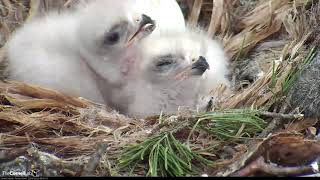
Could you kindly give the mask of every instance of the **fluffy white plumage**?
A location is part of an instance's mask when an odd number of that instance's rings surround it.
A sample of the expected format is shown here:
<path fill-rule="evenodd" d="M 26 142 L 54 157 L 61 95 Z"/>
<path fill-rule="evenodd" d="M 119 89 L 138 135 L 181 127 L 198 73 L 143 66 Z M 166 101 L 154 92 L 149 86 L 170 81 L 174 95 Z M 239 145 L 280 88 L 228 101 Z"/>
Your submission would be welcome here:
<path fill-rule="evenodd" d="M 118 1 L 110 0 L 98 1 L 91 1 L 84 6 L 74 11 L 64 12 L 62 14 L 50 13 L 45 17 L 34 20 L 25 24 L 22 28 L 17 31 L 8 43 L 9 69 L 9 79 L 16 80 L 55 89 L 71 95 L 84 97 L 96 102 L 109 104 L 114 91 L 123 85 L 128 74 L 138 56 L 136 49 L 138 44 L 133 45 L 128 48 L 125 45 L 126 38 L 137 29 L 138 24 L 137 20 L 143 13 L 154 12 L 151 18 L 158 21 L 158 34 L 163 30 L 167 32 L 167 27 L 174 29 L 180 30 L 184 28 L 184 20 L 177 16 L 181 12 L 174 0 L 145 0 L 144 4 L 141 0 L 134 1 L 130 0 L 122 0 Z M 118 43 L 110 45 L 110 41 L 115 40 L 113 35 L 106 37 L 107 33 L 116 31 L 123 33 Z M 162 13 L 165 8 L 167 16 L 171 16 L 168 24 L 158 13 Z M 161 3 L 156 6 L 152 3 Z M 172 11 L 166 11 L 172 7 Z"/>
<path fill-rule="evenodd" d="M 209 102 L 210 97 L 209 95 L 212 90 L 216 90 L 221 85 L 225 85 L 228 92 L 230 85 L 230 81 L 226 78 L 229 73 L 228 68 L 228 60 L 221 45 L 216 41 L 201 33 L 190 30 L 184 33 L 169 33 L 150 37 L 144 40 L 141 47 L 142 57 L 138 67 L 137 73 L 120 95 L 127 94 L 125 98 L 129 100 L 128 106 L 124 104 L 124 113 L 130 116 L 139 118 L 164 113 L 176 113 L 179 107 L 185 107 L 194 109 L 198 107 L 201 108 Z M 207 70 L 200 66 L 193 66 L 200 60 L 205 58 L 210 68 Z M 117 96 L 115 101 L 120 103 L 124 102 L 123 96 Z"/>

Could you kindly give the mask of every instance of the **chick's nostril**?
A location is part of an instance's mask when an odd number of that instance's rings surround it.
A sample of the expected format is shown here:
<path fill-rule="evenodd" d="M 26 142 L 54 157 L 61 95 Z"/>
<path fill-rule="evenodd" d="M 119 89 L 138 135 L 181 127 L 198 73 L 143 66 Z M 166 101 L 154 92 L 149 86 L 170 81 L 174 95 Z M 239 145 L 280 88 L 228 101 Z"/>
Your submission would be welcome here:
<path fill-rule="evenodd" d="M 210 69 L 210 67 L 207 61 L 204 57 L 200 56 L 198 60 L 192 65 L 192 69 L 197 71 L 196 74 L 203 74 L 206 70 Z"/>

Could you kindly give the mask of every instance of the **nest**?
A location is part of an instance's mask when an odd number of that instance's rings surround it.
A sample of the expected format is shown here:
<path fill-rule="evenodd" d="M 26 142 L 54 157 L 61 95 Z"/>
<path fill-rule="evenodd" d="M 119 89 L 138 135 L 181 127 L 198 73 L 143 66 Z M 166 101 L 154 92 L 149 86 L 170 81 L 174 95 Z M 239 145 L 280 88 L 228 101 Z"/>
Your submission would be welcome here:
<path fill-rule="evenodd" d="M 293 1 L 287 0 L 251 0 L 247 1 L 217 0 L 179 0 L 186 18 L 191 26 L 202 26 L 211 37 L 215 36 L 222 40 L 226 51 L 231 60 L 236 91 L 232 96 L 222 100 L 210 111 L 201 115 L 188 112 L 179 112 L 173 115 L 150 117 L 143 120 L 132 119 L 121 115 L 109 108 L 81 98 L 67 96 L 55 91 L 18 82 L 9 82 L 4 79 L 0 84 L 0 171 L 7 172 L 13 169 L 32 170 L 30 175 L 58 176 L 125 176 L 132 175 L 141 176 L 150 175 L 179 176 L 207 174 L 211 176 L 228 176 L 232 175 L 243 176 L 255 175 L 256 172 L 275 175 L 289 175 L 311 173 L 311 169 L 305 165 L 320 154 L 320 143 L 309 138 L 316 136 L 317 119 L 304 118 L 300 113 L 290 109 L 286 96 L 295 79 L 294 78 L 301 64 L 317 52 L 314 47 L 317 38 L 314 33 L 319 23 L 320 6 L 316 2 L 300 0 Z M 21 1 L 11 0 L 1 0 L 0 5 L 1 20 L 0 25 L 0 56 L 2 60 L 2 74 L 5 74 L 5 42 L 10 38 L 10 34 L 24 22 L 49 10 L 62 10 L 73 6 L 73 0 L 25 0 Z M 252 83 L 239 82 L 237 77 L 246 72 L 251 61 L 255 63 L 254 69 L 260 68 L 264 75 L 255 77 Z M 285 169 L 265 163 L 268 161 L 290 167 Z M 178 170 L 170 166 L 170 162 L 176 165 Z M 173 142 L 174 148 L 166 148 Z M 273 136 L 266 138 L 271 132 Z M 195 166 L 197 171 L 192 171 Z"/>

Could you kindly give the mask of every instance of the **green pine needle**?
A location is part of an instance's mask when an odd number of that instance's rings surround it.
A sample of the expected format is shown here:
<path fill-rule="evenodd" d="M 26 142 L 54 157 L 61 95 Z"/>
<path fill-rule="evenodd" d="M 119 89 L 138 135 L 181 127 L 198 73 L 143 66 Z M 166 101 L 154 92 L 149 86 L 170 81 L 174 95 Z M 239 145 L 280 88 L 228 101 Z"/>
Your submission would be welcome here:
<path fill-rule="evenodd" d="M 252 137 L 263 130 L 267 125 L 264 120 L 259 117 L 259 110 L 238 109 L 240 110 L 232 110 L 216 112 L 205 113 L 205 114 L 199 116 L 199 119 L 196 125 L 194 126 L 192 131 L 198 129 L 204 130 L 210 134 L 215 136 L 218 140 L 227 141 L 237 138 L 236 139 L 248 137 Z M 192 132 L 191 131 L 189 138 L 190 138 Z"/>
<path fill-rule="evenodd" d="M 193 165 L 195 161 L 207 165 L 211 163 L 211 161 L 207 160 L 198 154 L 194 152 L 187 146 L 176 139 L 171 132 L 167 132 L 161 134 L 142 143 L 138 145 L 128 148 L 124 154 L 122 154 L 119 160 L 119 164 L 120 168 L 126 168 L 136 163 L 143 163 L 145 158 L 148 159 L 149 167 L 147 174 L 147 176 L 159 176 L 159 172 L 161 176 L 183 176 L 195 174 L 197 172 L 197 168 Z"/>
<path fill-rule="evenodd" d="M 200 167 L 209 166 L 213 164 L 213 162 L 204 158 L 199 153 L 201 152 L 195 152 L 190 149 L 188 145 L 182 143 L 174 137 L 173 132 L 165 132 L 149 139 L 144 142 L 126 149 L 119 159 L 119 167 L 123 169 L 126 168 L 130 171 L 134 171 L 129 167 L 137 167 L 136 164 L 143 164 L 148 163 L 148 167 L 147 176 L 176 176 L 199 175 L 200 171 Z M 193 128 L 190 133 L 188 140 L 195 130 L 200 131 L 204 130 L 211 135 L 213 135 L 218 139 L 223 141 L 249 137 L 252 137 L 265 128 L 266 124 L 263 119 L 259 118 L 259 110 L 230 110 L 226 111 L 205 113 L 198 116 L 198 121 L 195 125 L 191 124 L 190 128 Z"/>

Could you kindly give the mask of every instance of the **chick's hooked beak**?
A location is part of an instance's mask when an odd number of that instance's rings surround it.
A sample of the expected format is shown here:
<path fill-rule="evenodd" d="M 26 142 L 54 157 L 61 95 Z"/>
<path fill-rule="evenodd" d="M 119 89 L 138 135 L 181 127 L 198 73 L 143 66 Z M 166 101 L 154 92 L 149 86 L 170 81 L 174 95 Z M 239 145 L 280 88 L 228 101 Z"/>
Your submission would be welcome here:
<path fill-rule="evenodd" d="M 128 48 L 137 38 L 138 40 L 148 36 L 149 35 L 155 30 L 156 26 L 156 22 L 153 20 L 148 16 L 144 14 L 142 14 L 141 19 L 137 22 L 139 22 L 139 24 L 137 28 L 133 34 L 130 33 L 128 37 L 128 39 L 126 45 Z"/>
<path fill-rule="evenodd" d="M 203 75 L 206 71 L 210 69 L 210 66 L 207 61 L 203 56 L 200 56 L 198 60 L 189 66 L 187 67 L 177 74 L 176 74 L 174 78 L 177 80 L 183 80 L 187 78 L 188 76 L 193 75 L 199 76 Z"/>
<path fill-rule="evenodd" d="M 192 64 L 191 68 L 193 71 L 193 75 L 202 75 L 206 70 L 210 70 L 210 66 L 207 61 L 203 56 L 200 56 L 198 60 L 194 63 Z"/>

